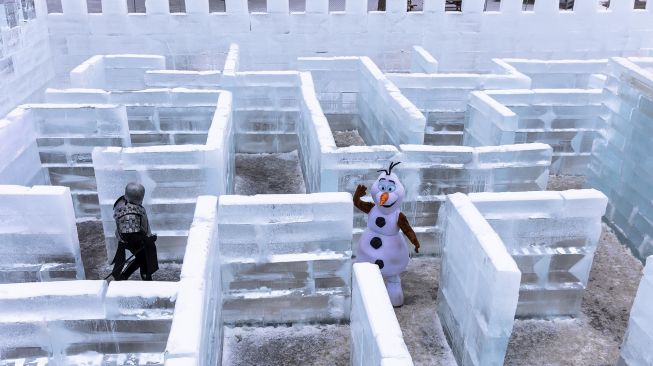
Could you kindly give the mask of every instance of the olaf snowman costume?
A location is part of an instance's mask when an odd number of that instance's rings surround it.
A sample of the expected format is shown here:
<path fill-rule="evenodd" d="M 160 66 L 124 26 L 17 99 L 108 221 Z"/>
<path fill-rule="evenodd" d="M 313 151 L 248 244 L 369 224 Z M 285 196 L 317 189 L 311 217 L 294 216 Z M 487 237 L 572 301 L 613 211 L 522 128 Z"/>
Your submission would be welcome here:
<path fill-rule="evenodd" d="M 417 253 L 420 246 L 419 242 L 405 215 L 399 211 L 405 194 L 405 190 L 402 184 L 392 170 L 398 163 L 391 163 L 389 169 L 379 171 L 382 172 L 372 186 L 371 195 L 374 203 L 365 202 L 360 199 L 366 194 L 367 187 L 359 184 L 353 197 L 354 205 L 360 210 L 368 214 L 367 227 L 362 234 L 359 241 L 357 251 L 357 262 L 367 262 L 377 264 L 384 278 L 389 297 L 393 306 L 397 307 L 403 305 L 404 300 L 399 274 L 405 270 L 409 259 L 409 250 L 403 235 L 399 234 L 400 229 L 413 244 Z"/>

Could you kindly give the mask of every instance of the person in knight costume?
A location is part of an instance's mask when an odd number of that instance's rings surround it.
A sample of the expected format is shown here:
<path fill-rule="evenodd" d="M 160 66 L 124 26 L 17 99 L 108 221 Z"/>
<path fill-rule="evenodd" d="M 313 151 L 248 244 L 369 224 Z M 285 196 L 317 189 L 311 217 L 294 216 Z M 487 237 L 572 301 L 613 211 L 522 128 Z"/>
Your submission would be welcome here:
<path fill-rule="evenodd" d="M 405 194 L 405 189 L 396 174 L 392 173 L 392 169 L 400 163 L 391 163 L 389 169 L 379 170 L 381 173 L 372 186 L 371 191 L 373 203 L 360 200 L 366 193 L 367 188 L 363 185 L 358 185 L 353 198 L 355 207 L 368 214 L 367 226 L 361 236 L 358 244 L 356 261 L 373 263 L 378 265 L 385 281 L 387 291 L 393 306 L 398 307 L 403 305 L 404 299 L 401 283 L 400 275 L 406 268 L 409 258 L 409 250 L 403 236 L 399 231 L 400 229 L 414 246 L 417 253 L 420 245 L 418 240 L 405 215 L 400 212 L 400 207 Z"/>
<path fill-rule="evenodd" d="M 118 248 L 113 260 L 114 267 L 111 275 L 117 280 L 127 280 L 139 268 L 141 280 L 151 281 L 153 273 L 158 270 L 158 262 L 155 242 L 157 237 L 151 233 L 146 210 L 142 205 L 145 193 L 144 187 L 137 183 L 128 183 L 125 189 L 125 194 L 116 200 L 113 207 L 113 216 L 116 223 L 116 236 L 119 241 Z M 126 263 L 125 250 L 129 250 L 135 258 L 122 270 Z"/>

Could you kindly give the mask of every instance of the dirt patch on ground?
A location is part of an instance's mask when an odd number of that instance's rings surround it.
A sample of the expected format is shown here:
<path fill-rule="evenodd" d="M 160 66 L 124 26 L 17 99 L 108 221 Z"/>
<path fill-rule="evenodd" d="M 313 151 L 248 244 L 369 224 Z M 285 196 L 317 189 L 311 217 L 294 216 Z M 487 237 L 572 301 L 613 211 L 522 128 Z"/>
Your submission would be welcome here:
<path fill-rule="evenodd" d="M 101 221 L 87 221 L 78 223 L 77 227 L 80 244 L 81 255 L 87 280 L 100 280 L 105 278 L 112 271 L 113 266 L 108 263 L 107 258 L 104 235 Z M 152 275 L 154 281 L 179 281 L 181 270 L 181 263 L 169 262 L 171 263 L 160 263 L 158 271 Z M 140 276 L 137 270 L 128 280 L 140 280 Z M 109 280 L 114 279 L 110 276 Z M 130 256 L 128 252 L 127 259 Z"/>
<path fill-rule="evenodd" d="M 555 191 L 567 190 L 572 189 L 581 189 L 585 188 L 586 178 L 583 176 L 576 176 L 554 175 L 549 175 L 549 178 L 546 190 Z"/>
<path fill-rule="evenodd" d="M 77 228 L 80 245 L 81 255 L 86 277 L 86 279 L 91 280 L 103 279 L 110 271 L 106 271 L 106 275 L 103 271 L 107 263 L 107 259 L 104 235 L 101 221 L 86 221 L 77 224 Z"/>
<path fill-rule="evenodd" d="M 641 277 L 642 265 L 619 241 L 611 229 L 603 224 L 603 230 L 594 259 L 587 289 L 584 293 L 581 316 L 575 319 L 547 320 L 516 320 L 506 356 L 506 365 L 584 365 L 591 366 L 616 364 L 621 343 L 626 330 L 631 306 Z"/>
<path fill-rule="evenodd" d="M 584 365 L 591 366 L 616 364 L 619 355 L 619 351 L 627 326 L 631 307 L 641 278 L 642 264 L 618 239 L 614 232 L 604 224 L 593 262 L 587 288 L 583 296 L 582 313 L 578 318 L 554 320 L 516 320 L 510 340 L 505 361 L 505 365 Z M 551 175 L 549 179 L 548 190 L 580 189 L 584 187 L 585 177 Z"/>
<path fill-rule="evenodd" d="M 247 154 L 237 153 L 235 159 L 235 194 L 244 195 L 267 194 L 291 194 L 306 193 L 304 181 L 299 158 L 297 151 L 286 153 L 260 154 Z"/>
<path fill-rule="evenodd" d="M 403 306 L 394 310 L 401 327 L 405 342 L 415 365 L 456 365 L 455 360 L 445 338 L 436 309 L 436 302 L 441 262 L 439 258 L 418 257 L 410 260 L 406 271 L 401 276 L 405 300 Z"/>
<path fill-rule="evenodd" d="M 362 146 L 366 146 L 366 144 L 360 135 L 358 130 L 354 130 L 338 131 L 333 131 L 333 136 L 337 147 Z"/>
<path fill-rule="evenodd" d="M 341 366 L 349 365 L 350 355 L 350 330 L 349 325 L 302 325 L 304 326 L 252 327 L 225 327 L 224 336 L 222 364 L 231 366 L 270 365 L 288 365 Z"/>

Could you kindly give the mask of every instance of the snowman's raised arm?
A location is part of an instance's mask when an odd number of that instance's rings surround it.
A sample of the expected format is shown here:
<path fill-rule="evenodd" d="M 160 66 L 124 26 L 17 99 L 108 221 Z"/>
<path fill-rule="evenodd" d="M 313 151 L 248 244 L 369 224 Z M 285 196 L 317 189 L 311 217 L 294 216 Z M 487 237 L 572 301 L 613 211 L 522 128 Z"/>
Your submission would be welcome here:
<path fill-rule="evenodd" d="M 366 213 L 369 213 L 374 206 L 374 204 L 369 202 L 365 202 L 360 199 L 364 196 L 365 196 L 367 188 L 363 185 L 358 185 L 353 197 L 353 202 L 355 207 L 362 211 Z"/>
<path fill-rule="evenodd" d="M 420 244 L 406 216 L 402 213 L 399 213 L 398 226 L 415 247 L 415 252 L 417 253 L 419 252 Z"/>

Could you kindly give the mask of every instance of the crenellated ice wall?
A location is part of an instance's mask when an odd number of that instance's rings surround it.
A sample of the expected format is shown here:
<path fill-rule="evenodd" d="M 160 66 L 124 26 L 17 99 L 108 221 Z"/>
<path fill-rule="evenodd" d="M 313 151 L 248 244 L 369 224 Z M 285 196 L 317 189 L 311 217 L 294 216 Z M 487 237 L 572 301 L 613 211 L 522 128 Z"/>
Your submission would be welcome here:
<path fill-rule="evenodd" d="M 70 191 L 68 187 L 37 186 L 31 187 L 1 185 L 0 193 L 0 283 L 8 283 L 50 281 L 85 279 L 85 274 L 80 252 L 80 246 L 75 221 L 75 215 Z"/>
<path fill-rule="evenodd" d="M 484 0 L 465 0 L 461 12 L 445 12 L 444 0 L 425 0 L 423 12 L 407 12 L 402 0 L 388 0 L 387 12 L 367 12 L 366 0 L 349 0 L 343 12 L 328 12 L 328 0 L 309 1 L 305 12 L 289 13 L 288 0 L 270 2 L 266 13 L 249 13 L 247 0 L 226 0 L 226 13 L 209 13 L 208 0 L 187 2 L 186 13 L 170 14 L 168 3 L 148 1 L 145 14 L 127 14 L 127 6 L 110 0 L 103 0 L 103 14 L 88 14 L 85 0 L 65 1 L 63 13 L 47 15 L 57 74 L 62 75 L 90 56 L 97 54 L 126 53 L 144 53 L 165 55 L 169 65 L 175 64 L 180 69 L 220 69 L 224 53 L 230 43 L 239 42 L 244 59 L 241 63 L 241 70 L 272 70 L 291 69 L 296 57 L 321 55 L 332 56 L 362 55 L 371 57 L 384 71 L 409 70 L 411 46 L 419 43 L 438 60 L 442 71 L 488 71 L 491 67 L 491 59 L 497 57 L 552 59 L 575 59 L 602 58 L 619 55 L 642 55 L 653 46 L 651 5 L 645 10 L 634 10 L 634 0 L 614 1 L 608 10 L 598 10 L 595 0 L 576 0 L 574 11 L 560 11 L 556 2 L 542 1 L 531 11 L 522 11 L 522 3 L 518 1 L 502 2 L 500 11 L 483 11 Z"/>

